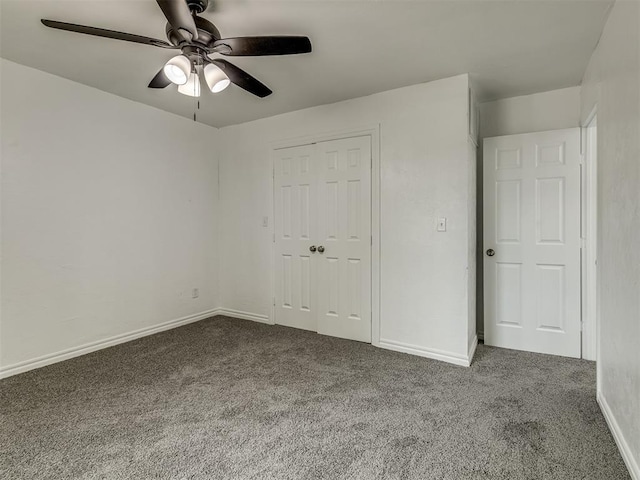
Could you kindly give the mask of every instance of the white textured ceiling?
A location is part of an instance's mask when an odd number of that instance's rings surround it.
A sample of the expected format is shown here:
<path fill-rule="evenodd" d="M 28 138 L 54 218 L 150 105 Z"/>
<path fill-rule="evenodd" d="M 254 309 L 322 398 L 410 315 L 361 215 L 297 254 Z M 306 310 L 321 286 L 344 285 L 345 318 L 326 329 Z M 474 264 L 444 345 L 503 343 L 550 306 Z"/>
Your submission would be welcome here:
<path fill-rule="evenodd" d="M 268 98 L 259 99 L 234 86 L 216 95 L 203 91 L 198 119 L 217 128 L 317 105 L 330 103 L 467 72 L 471 74 L 481 100 L 497 99 L 578 85 L 604 25 L 612 0 L 515 0 L 497 1 L 475 0 L 407 1 L 385 0 L 336 1 L 318 0 L 279 1 L 263 0 L 222 0 L 214 3 L 204 15 L 216 25 L 224 36 L 284 34 L 310 36 L 314 53 L 299 56 L 227 58 L 268 85 L 275 93 Z M 100 27 L 164 39 L 165 20 L 155 0 L 0 0 L 1 36 L 1 57 L 187 117 L 193 116 L 194 100 L 178 93 L 173 85 L 162 90 L 147 89 L 147 84 L 164 63 L 175 51 L 49 29 L 40 24 L 40 17 Z"/>

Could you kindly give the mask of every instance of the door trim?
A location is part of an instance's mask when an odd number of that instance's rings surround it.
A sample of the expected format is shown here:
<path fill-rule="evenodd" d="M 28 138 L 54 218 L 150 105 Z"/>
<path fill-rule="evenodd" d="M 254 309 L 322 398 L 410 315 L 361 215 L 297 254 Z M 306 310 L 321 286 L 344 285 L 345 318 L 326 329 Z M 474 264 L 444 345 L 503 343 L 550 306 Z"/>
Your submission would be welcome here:
<path fill-rule="evenodd" d="M 582 358 L 587 360 L 598 361 L 598 328 L 599 324 L 598 301 L 597 230 L 598 226 L 597 209 L 598 190 L 597 183 L 597 110 L 595 106 L 581 129 L 582 174 L 583 173 L 582 185 L 585 190 L 581 196 L 581 233 L 584 251 L 581 259 L 582 277 L 581 293 L 582 297 L 582 310 L 581 315 L 582 327 Z M 595 140 L 596 146 L 594 150 L 591 140 Z M 589 295 L 593 295 L 593 299 L 589 300 Z M 591 136 L 595 133 L 595 139 Z"/>
<path fill-rule="evenodd" d="M 347 129 L 324 133 L 306 135 L 285 139 L 276 140 L 270 143 L 271 191 L 272 192 L 270 209 L 271 227 L 271 273 L 270 280 L 271 304 L 269 319 L 269 324 L 275 324 L 275 200 L 275 184 L 274 180 L 275 162 L 275 152 L 281 149 L 329 141 L 362 136 L 371 136 L 371 236 L 372 240 L 371 251 L 371 343 L 375 346 L 380 346 L 380 124 L 374 124 L 352 129 Z"/>

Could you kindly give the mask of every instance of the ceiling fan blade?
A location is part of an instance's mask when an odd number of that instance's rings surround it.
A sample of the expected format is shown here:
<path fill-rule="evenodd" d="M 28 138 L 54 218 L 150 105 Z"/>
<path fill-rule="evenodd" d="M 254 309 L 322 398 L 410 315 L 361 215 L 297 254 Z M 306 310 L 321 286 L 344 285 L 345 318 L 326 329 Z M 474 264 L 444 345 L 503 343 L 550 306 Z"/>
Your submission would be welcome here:
<path fill-rule="evenodd" d="M 185 0 L 156 0 L 163 13 L 166 18 L 175 31 L 180 33 L 187 42 L 198 38 L 198 33 L 195 22 L 193 18 L 190 10 Z"/>
<path fill-rule="evenodd" d="M 277 55 L 285 55 L 306 53 L 310 53 L 312 49 L 311 43 L 308 37 L 302 36 L 258 36 L 256 37 L 241 37 L 221 39 L 216 41 L 213 46 L 216 51 L 224 55 L 235 56 L 254 56 Z"/>
<path fill-rule="evenodd" d="M 232 83 L 261 98 L 263 98 L 273 93 L 270 89 L 255 78 L 243 70 L 229 62 L 223 59 L 214 59 L 210 61 L 222 69 Z"/>
<path fill-rule="evenodd" d="M 172 83 L 169 79 L 164 72 L 164 68 L 162 68 L 154 77 L 149 84 L 148 88 L 160 89 L 165 88 Z"/>
<path fill-rule="evenodd" d="M 52 28 L 101 37 L 114 39 L 150 45 L 162 48 L 172 49 L 179 48 L 161 40 L 143 36 L 99 28 L 68 23 L 44 19 L 40 21 L 46 26 Z"/>

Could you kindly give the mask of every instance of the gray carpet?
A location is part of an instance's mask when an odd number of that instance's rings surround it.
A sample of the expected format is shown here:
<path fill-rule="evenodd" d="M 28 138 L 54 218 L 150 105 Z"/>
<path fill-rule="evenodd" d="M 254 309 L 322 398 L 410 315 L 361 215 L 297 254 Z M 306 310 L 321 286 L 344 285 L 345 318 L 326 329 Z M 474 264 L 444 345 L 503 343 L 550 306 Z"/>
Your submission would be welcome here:
<path fill-rule="evenodd" d="M 0 479 L 13 479 L 393 479 L 630 479 L 595 400 L 595 364 L 588 362 L 479 346 L 472 368 L 465 368 L 298 330 L 217 317 L 9 378 L 0 382 Z"/>

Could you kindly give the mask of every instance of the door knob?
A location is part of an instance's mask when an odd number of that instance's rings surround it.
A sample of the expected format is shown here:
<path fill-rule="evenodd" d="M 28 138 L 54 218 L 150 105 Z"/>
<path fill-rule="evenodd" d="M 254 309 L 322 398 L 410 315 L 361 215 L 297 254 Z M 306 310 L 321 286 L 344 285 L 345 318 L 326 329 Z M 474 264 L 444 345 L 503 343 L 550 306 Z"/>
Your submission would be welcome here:
<path fill-rule="evenodd" d="M 495 255 L 495 251 L 492 249 L 488 249 L 486 252 L 487 255 L 491 257 Z"/>
<path fill-rule="evenodd" d="M 325 250 L 323 246 L 319 246 L 317 249 L 319 253 L 323 253 Z"/>
<path fill-rule="evenodd" d="M 315 253 L 316 251 L 316 247 L 313 245 L 309 247 L 310 252 Z"/>

